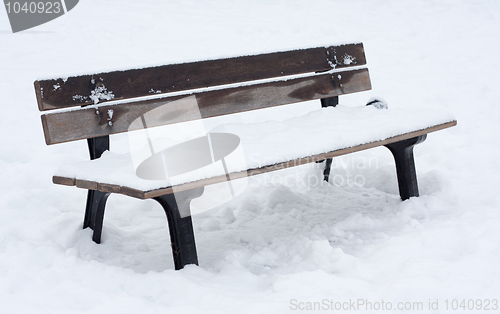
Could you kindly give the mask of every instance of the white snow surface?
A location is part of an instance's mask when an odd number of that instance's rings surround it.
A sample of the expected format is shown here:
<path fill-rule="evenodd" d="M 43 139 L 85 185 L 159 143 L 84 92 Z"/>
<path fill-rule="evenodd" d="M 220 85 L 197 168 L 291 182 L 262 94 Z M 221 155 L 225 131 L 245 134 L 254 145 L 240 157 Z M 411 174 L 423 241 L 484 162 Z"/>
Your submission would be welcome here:
<path fill-rule="evenodd" d="M 239 137 L 244 159 L 232 161 L 231 154 L 226 162 L 229 173 L 258 168 L 297 159 L 377 141 L 446 123 L 455 120 L 450 114 L 438 110 L 404 109 L 381 110 L 373 106 L 352 107 L 338 106 L 317 109 L 299 117 L 290 118 L 283 121 L 271 121 L 245 124 L 241 123 L 222 124 L 214 128 L 211 132 L 235 134 Z M 147 180 L 136 177 L 133 157 L 130 153 L 120 154 L 106 152 L 99 159 L 68 163 L 60 166 L 55 174 L 61 176 L 124 186 L 145 191 L 172 186 L 173 182 L 168 178 L 164 180 Z M 175 177 L 175 184 L 181 184 L 225 174 L 222 167 L 207 166 Z M 191 152 L 184 158 L 190 158 L 192 154 L 199 154 L 199 149 Z M 168 130 L 164 136 L 168 137 Z M 170 127 L 175 129 L 176 125 Z"/>
<path fill-rule="evenodd" d="M 498 180 L 500 169 L 498 128 L 500 117 L 498 101 L 500 41 L 500 2 L 487 0 L 397 0 L 219 1 L 106 1 L 86 0 L 58 19 L 17 34 L 11 34 L 6 12 L 0 9 L 0 214 L 0 313 L 295 313 L 308 302 L 339 301 L 392 302 L 392 313 L 450 313 L 453 300 L 489 303 L 492 310 L 500 295 L 500 198 Z M 101 245 L 91 242 L 91 229 L 81 229 L 87 191 L 78 188 L 53 185 L 50 179 L 60 164 L 89 158 L 85 140 L 46 147 L 32 82 L 39 77 L 56 77 L 70 73 L 93 73 L 121 69 L 321 46 L 350 41 L 364 43 L 373 90 L 339 98 L 344 107 L 362 106 L 372 97 L 382 96 L 389 104 L 389 110 L 450 111 L 459 122 L 456 127 L 430 134 L 425 142 L 414 147 L 420 197 L 401 202 L 398 195 L 396 176 L 391 153 L 382 147 L 333 159 L 331 184 L 318 184 L 320 164 L 312 164 L 249 178 L 249 187 L 234 200 L 193 216 L 200 265 L 174 272 L 165 213 L 154 200 L 143 201 L 116 194 L 108 199 Z M 304 115 L 321 107 L 317 101 L 234 115 L 223 124 L 273 123 Z M 119 155 L 129 150 L 126 134 L 111 137 L 111 151 Z M 423 310 L 396 310 L 400 302 L 422 302 Z M 430 311 L 428 303 L 438 301 L 438 308 Z M 462 312 L 479 313 L 486 312 L 475 308 Z M 361 306 L 356 312 L 370 312 Z"/>

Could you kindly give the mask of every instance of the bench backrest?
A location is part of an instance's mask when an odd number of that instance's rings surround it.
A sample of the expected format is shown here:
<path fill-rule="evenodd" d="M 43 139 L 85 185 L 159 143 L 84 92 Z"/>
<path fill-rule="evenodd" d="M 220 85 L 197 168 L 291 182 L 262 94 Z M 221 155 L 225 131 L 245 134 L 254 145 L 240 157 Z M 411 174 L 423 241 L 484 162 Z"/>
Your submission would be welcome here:
<path fill-rule="evenodd" d="M 351 44 L 290 51 L 162 66 L 46 80 L 34 81 L 39 109 L 43 111 L 63 108 L 57 112 L 41 115 L 46 143 L 53 144 L 114 134 L 142 128 L 132 123 L 148 112 L 160 107 L 166 108 L 161 116 L 147 122 L 149 127 L 157 126 L 234 113 L 315 99 L 321 99 L 371 89 L 368 69 L 358 67 L 366 64 L 363 44 Z M 188 104 L 194 101 L 199 109 L 198 114 L 193 114 Z"/>

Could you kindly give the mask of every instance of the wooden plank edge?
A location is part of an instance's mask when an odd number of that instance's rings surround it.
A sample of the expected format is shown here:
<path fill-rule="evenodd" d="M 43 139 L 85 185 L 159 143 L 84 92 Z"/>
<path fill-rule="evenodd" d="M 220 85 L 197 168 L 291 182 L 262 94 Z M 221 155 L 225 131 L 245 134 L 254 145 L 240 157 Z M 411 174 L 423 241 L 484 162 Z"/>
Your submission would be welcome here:
<path fill-rule="evenodd" d="M 94 181 L 92 181 L 81 179 L 76 179 L 75 185 L 79 188 L 87 189 L 92 190 L 97 190 L 97 187 L 98 183 Z"/>
<path fill-rule="evenodd" d="M 121 194 L 136 198 L 141 199 L 145 199 L 148 197 L 145 197 L 145 192 L 140 190 L 139 190 L 124 186 L 122 186 L 121 189 Z M 166 193 L 164 194 L 169 194 L 167 193 Z"/>
<path fill-rule="evenodd" d="M 305 157 L 272 165 L 229 174 L 229 175 L 232 180 L 284 169 L 331 158 L 384 145 L 404 140 L 445 129 L 456 125 L 458 121 L 454 120 L 446 123 L 396 136 L 386 139 L 359 145 L 334 151 L 312 156 Z M 150 198 L 182 191 L 223 182 L 227 181 L 226 175 L 223 175 L 215 177 L 186 183 L 177 186 L 152 190 L 144 192 L 144 198 Z"/>
<path fill-rule="evenodd" d="M 122 187 L 119 185 L 104 183 L 98 183 L 97 186 L 97 190 L 102 192 L 111 193 L 121 193 L 121 191 Z"/>
<path fill-rule="evenodd" d="M 51 141 L 49 128 L 46 116 L 42 114 L 41 118 L 43 131 L 46 144 L 47 145 L 49 145 L 56 144 Z"/>
<path fill-rule="evenodd" d="M 60 185 L 73 186 L 77 183 L 75 183 L 75 178 L 74 178 L 59 176 L 54 175 L 52 178 L 52 183 Z"/>
<path fill-rule="evenodd" d="M 43 98 L 42 90 L 40 84 L 40 83 L 37 79 L 35 82 L 34 80 L 34 85 L 37 102 L 39 111 L 41 111 L 48 110 L 44 108 L 42 100 Z"/>
<path fill-rule="evenodd" d="M 53 176 L 53 183 L 56 184 L 70 186 L 75 186 L 79 188 L 91 190 L 97 190 L 102 192 L 111 193 L 123 194 L 129 196 L 140 199 L 146 199 L 143 191 L 127 187 L 124 187 L 117 185 L 105 183 L 100 183 L 92 181 L 59 176 Z"/>

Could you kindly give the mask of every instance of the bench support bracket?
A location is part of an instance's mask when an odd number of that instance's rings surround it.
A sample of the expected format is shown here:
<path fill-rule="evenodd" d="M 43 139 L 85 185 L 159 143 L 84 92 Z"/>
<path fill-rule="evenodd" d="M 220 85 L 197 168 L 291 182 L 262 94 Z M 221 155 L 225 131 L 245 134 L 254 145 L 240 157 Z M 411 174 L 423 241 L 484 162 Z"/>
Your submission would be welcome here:
<path fill-rule="evenodd" d="M 204 187 L 178 192 L 153 198 L 163 207 L 167 216 L 171 243 L 175 269 L 177 270 L 182 269 L 185 265 L 190 264 L 198 265 L 198 261 L 194 234 L 190 209 L 190 203 L 192 199 L 199 197 L 203 194 Z"/>
<path fill-rule="evenodd" d="M 408 200 L 410 197 L 419 196 L 416 172 L 414 161 L 413 148 L 416 144 L 422 143 L 426 138 L 426 134 L 420 136 L 397 142 L 385 145 L 391 152 L 394 156 L 397 174 L 400 196 L 402 200 Z"/>

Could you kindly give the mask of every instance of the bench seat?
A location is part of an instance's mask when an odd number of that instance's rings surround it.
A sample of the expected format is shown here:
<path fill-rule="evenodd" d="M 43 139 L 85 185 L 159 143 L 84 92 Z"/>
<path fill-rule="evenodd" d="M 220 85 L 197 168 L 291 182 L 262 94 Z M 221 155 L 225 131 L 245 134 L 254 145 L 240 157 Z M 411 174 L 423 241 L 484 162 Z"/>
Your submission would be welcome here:
<path fill-rule="evenodd" d="M 352 107 L 339 106 L 315 110 L 303 116 L 280 121 L 275 121 L 247 124 L 222 124 L 210 132 L 228 133 L 238 135 L 246 162 L 227 164 L 231 180 L 325 159 L 353 152 L 397 142 L 456 125 L 455 119 L 449 114 L 435 110 L 387 109 L 378 109 L 373 106 Z M 135 172 L 131 154 L 117 154 L 107 151 L 98 159 L 61 165 L 53 178 L 53 183 L 106 192 L 119 193 L 142 199 L 153 198 L 173 192 L 173 187 L 178 191 L 191 189 L 225 181 L 227 176 L 216 167 L 206 167 L 178 176 L 174 185 L 168 180 L 147 180 L 139 178 Z"/>

